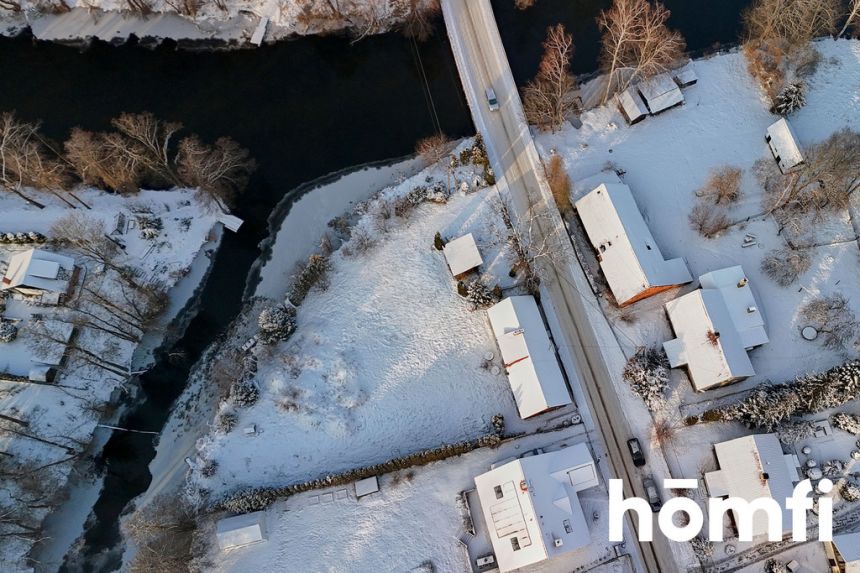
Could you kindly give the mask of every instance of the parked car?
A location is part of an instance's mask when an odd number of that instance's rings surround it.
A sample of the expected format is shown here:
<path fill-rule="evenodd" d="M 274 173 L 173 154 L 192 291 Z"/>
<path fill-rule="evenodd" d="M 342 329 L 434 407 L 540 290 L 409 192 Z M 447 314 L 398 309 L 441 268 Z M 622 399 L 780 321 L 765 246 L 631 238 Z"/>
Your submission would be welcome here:
<path fill-rule="evenodd" d="M 627 441 L 628 448 L 630 452 L 635 466 L 639 467 L 644 466 L 646 462 L 644 454 L 639 441 L 637 438 L 632 438 Z"/>
<path fill-rule="evenodd" d="M 659 495 L 656 483 L 653 478 L 648 477 L 643 480 L 643 486 L 645 490 L 647 498 L 653 512 L 659 512 L 662 506 L 662 501 Z"/>
<path fill-rule="evenodd" d="M 489 108 L 491 111 L 495 111 L 499 109 L 499 104 L 497 99 L 493 87 L 486 88 L 486 95 L 488 103 Z"/>

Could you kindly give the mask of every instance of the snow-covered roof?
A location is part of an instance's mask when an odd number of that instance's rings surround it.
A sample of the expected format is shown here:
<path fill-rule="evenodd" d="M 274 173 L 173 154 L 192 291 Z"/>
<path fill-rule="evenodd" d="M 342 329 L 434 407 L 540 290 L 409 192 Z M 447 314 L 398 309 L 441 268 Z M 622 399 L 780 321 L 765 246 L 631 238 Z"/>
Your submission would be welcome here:
<path fill-rule="evenodd" d="M 472 234 L 468 234 L 447 242 L 443 248 L 443 252 L 452 274 L 456 277 L 476 267 L 481 265 L 483 261 Z"/>
<path fill-rule="evenodd" d="M 376 476 L 371 476 L 371 477 L 360 480 L 354 483 L 356 497 L 362 497 L 369 494 L 378 492 L 379 490 L 378 480 Z"/>
<path fill-rule="evenodd" d="M 10 258 L 9 265 L 0 285 L 0 290 L 5 290 L 23 287 L 52 292 L 64 292 L 68 287 L 68 280 L 61 277 L 61 269 L 70 272 L 74 269 L 74 260 L 69 257 L 52 252 L 38 249 L 29 249 L 29 250 L 17 253 Z"/>
<path fill-rule="evenodd" d="M 219 546 L 223 551 L 255 543 L 266 541 L 265 518 L 265 512 L 259 511 L 218 520 L 216 527 L 216 535 Z"/>
<path fill-rule="evenodd" d="M 576 202 L 576 208 L 590 241 L 599 254 L 600 265 L 618 304 L 628 304 L 664 288 L 690 282 L 692 278 L 683 259 L 665 260 L 638 208 L 629 187 L 616 183 L 603 183 Z"/>
<path fill-rule="evenodd" d="M 843 534 L 834 534 L 831 541 L 847 564 L 852 564 L 856 565 L 860 564 L 860 531 L 856 532 Z"/>
<path fill-rule="evenodd" d="M 554 348 L 547 334 L 538 306 L 532 296 L 514 296 L 504 299 L 487 310 L 488 316 L 504 362 L 520 416 L 526 418 L 556 407 L 572 403 L 556 357 Z"/>
<path fill-rule="evenodd" d="M 722 297 L 735 329 L 740 337 L 743 347 L 749 349 L 767 343 L 769 339 L 765 329 L 764 316 L 741 266 L 737 265 L 705 273 L 698 278 L 702 289 L 712 289 L 717 291 Z"/>
<path fill-rule="evenodd" d="M 681 87 L 686 87 L 697 83 L 698 79 L 692 60 L 689 60 L 684 66 L 672 72 L 673 77 L 676 83 Z"/>
<path fill-rule="evenodd" d="M 798 140 L 790 124 L 785 118 L 781 118 L 768 127 L 765 139 L 783 174 L 804 161 L 802 153 L 799 146 Z"/>
<path fill-rule="evenodd" d="M 240 218 L 235 216 L 227 213 L 222 213 L 218 215 L 217 220 L 224 225 L 224 227 L 233 232 L 237 232 L 243 224 L 245 222 Z"/>
<path fill-rule="evenodd" d="M 619 108 L 625 117 L 628 123 L 632 124 L 640 120 L 648 114 L 648 109 L 645 104 L 640 95 L 635 87 L 630 87 L 619 93 L 617 97 Z"/>
<path fill-rule="evenodd" d="M 74 332 L 74 325 L 67 322 L 52 320 L 44 320 L 43 326 L 53 340 L 41 339 L 33 349 L 31 357 L 32 362 L 39 365 L 59 366 L 65 355 L 68 343 L 71 339 Z M 63 343 L 59 342 L 62 339 Z"/>
<path fill-rule="evenodd" d="M 651 114 L 656 114 L 684 102 L 684 98 L 679 87 L 668 73 L 662 73 L 641 82 L 636 86 L 638 90 L 645 102 Z"/>
<path fill-rule="evenodd" d="M 663 347 L 673 368 L 686 366 L 695 390 L 700 391 L 726 384 L 755 374 L 742 340 L 735 327 L 725 302 L 719 291 L 714 289 L 699 289 L 666 303 L 665 307 L 676 337 L 675 339 L 664 342 Z"/>
<path fill-rule="evenodd" d="M 777 501 L 783 510 L 782 515 L 784 532 L 791 530 L 791 512 L 785 509 L 786 499 L 792 496 L 794 483 L 799 482 L 797 457 L 784 453 L 776 434 L 757 434 L 743 437 L 714 445 L 720 470 L 705 473 L 705 480 L 709 493 L 713 497 L 736 497 L 749 501 L 769 497 Z M 768 516 L 762 511 L 754 513 L 753 524 L 753 537 L 767 534 Z"/>
<path fill-rule="evenodd" d="M 515 460 L 495 468 L 475 478 L 476 489 L 500 571 L 507 572 L 579 549 L 591 543 L 591 537 L 578 497 L 578 492 L 599 485 L 595 464 L 585 444 L 577 444 L 555 451 Z"/>
<path fill-rule="evenodd" d="M 573 207 L 576 207 L 576 201 L 602 184 L 622 184 L 622 181 L 615 170 L 607 169 L 600 172 L 581 179 L 577 179 L 573 181 L 570 200 Z"/>

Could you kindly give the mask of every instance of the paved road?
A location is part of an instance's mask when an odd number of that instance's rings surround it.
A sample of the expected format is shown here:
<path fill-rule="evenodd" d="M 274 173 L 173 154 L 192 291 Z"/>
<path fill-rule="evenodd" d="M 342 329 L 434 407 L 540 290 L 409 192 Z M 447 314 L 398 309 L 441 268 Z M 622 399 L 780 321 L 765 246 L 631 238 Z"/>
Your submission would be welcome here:
<path fill-rule="evenodd" d="M 534 143 L 523 118 L 521 104 L 498 33 L 489 0 L 443 0 L 442 4 L 449 35 L 475 122 L 486 142 L 500 189 L 509 197 L 516 216 L 522 216 L 549 203 L 549 191 L 542 173 Z M 625 481 L 625 495 L 645 497 L 641 483 L 642 477 L 633 465 L 626 448 L 626 440 L 632 435 L 614 390 L 607 366 L 599 347 L 598 336 L 588 319 L 586 296 L 591 297 L 591 291 L 581 295 L 573 273 L 581 272 L 570 243 L 565 239 L 559 245 L 563 260 L 543 260 L 541 272 L 545 294 L 541 303 L 553 305 L 561 332 L 553 332 L 557 344 L 567 346 L 575 361 L 578 378 L 584 391 L 588 407 L 610 458 L 610 472 Z M 647 571 L 655 573 L 677 571 L 667 539 L 661 538 L 652 543 L 638 543 L 640 555 Z M 543 237 L 557 235 L 561 221 L 555 206 L 543 210 L 552 216 L 533 218 L 532 244 L 539 244 Z M 496 112 L 488 111 L 484 90 L 489 86 L 493 87 L 502 107 Z M 628 517 L 628 531 L 636 531 L 638 524 Z"/>

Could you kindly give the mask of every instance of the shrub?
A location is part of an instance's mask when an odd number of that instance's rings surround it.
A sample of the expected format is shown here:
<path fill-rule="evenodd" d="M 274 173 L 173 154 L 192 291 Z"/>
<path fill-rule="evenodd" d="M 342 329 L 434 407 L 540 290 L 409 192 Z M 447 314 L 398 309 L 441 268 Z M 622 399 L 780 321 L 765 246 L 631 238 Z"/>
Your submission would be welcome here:
<path fill-rule="evenodd" d="M 811 438 L 815 435 L 816 427 L 812 422 L 804 421 L 790 421 L 781 425 L 776 429 L 780 442 L 787 445 L 790 445 L 803 440 Z"/>
<path fill-rule="evenodd" d="M 466 291 L 466 299 L 472 304 L 473 309 L 486 308 L 496 303 L 497 301 L 492 290 L 485 284 L 478 280 L 476 280 L 468 284 Z"/>
<path fill-rule="evenodd" d="M 853 481 L 849 480 L 843 480 L 840 485 L 839 490 L 840 495 L 846 502 L 855 502 L 860 501 L 860 485 Z"/>
<path fill-rule="evenodd" d="M 216 431 L 227 434 L 232 431 L 238 423 L 238 416 L 231 412 L 222 412 L 215 418 L 215 427 Z"/>
<path fill-rule="evenodd" d="M 445 242 L 442 238 L 440 232 L 436 232 L 434 236 L 434 248 L 437 250 L 442 251 L 445 246 Z"/>
<path fill-rule="evenodd" d="M 743 173 L 741 169 L 733 166 L 722 166 L 711 171 L 708 179 L 701 189 L 697 192 L 697 196 L 710 203 L 718 205 L 726 205 L 736 202 L 740 197 L 740 185 Z"/>
<path fill-rule="evenodd" d="M 442 133 L 424 138 L 418 141 L 416 145 L 416 153 L 424 159 L 427 163 L 432 164 L 436 163 L 446 156 L 451 146 L 451 140 Z"/>
<path fill-rule="evenodd" d="M 767 573 L 788 573 L 788 570 L 786 564 L 782 562 L 772 558 L 765 563 L 764 572 Z"/>
<path fill-rule="evenodd" d="M 649 410 L 653 412 L 659 409 L 664 403 L 666 390 L 668 386 L 670 366 L 667 358 L 662 349 L 644 347 L 640 347 L 632 357 L 627 361 L 623 373 L 623 377 L 630 385 L 632 390 L 644 400 Z"/>
<path fill-rule="evenodd" d="M 550 158 L 547 170 L 547 180 L 557 207 L 562 214 L 566 214 L 572 212 L 572 207 L 570 201 L 570 181 L 565 169 L 561 156 L 557 154 L 553 154 Z"/>
<path fill-rule="evenodd" d="M 774 105 L 774 111 L 780 115 L 786 116 L 798 110 L 805 105 L 805 85 L 801 82 L 796 82 L 787 85 L 780 91 L 776 98 Z"/>
<path fill-rule="evenodd" d="M 808 271 L 811 265 L 811 257 L 808 249 L 777 249 L 766 254 L 761 263 L 761 271 L 780 286 L 787 287 L 796 282 L 801 275 Z"/>
<path fill-rule="evenodd" d="M 14 341 L 17 337 L 18 329 L 12 322 L 0 320 L 0 343 L 10 343 Z"/>
<path fill-rule="evenodd" d="M 259 397 L 259 388 L 252 381 L 237 381 L 231 386 L 230 395 L 231 402 L 238 407 L 250 407 L 258 401 Z"/>
<path fill-rule="evenodd" d="M 777 96 L 783 88 L 785 81 L 785 41 L 775 40 L 754 40 L 744 45 L 743 52 L 746 58 L 749 73 L 757 80 L 771 102 L 775 102 Z"/>
<path fill-rule="evenodd" d="M 284 341 L 288 339 L 296 329 L 296 311 L 295 307 L 282 305 L 276 305 L 264 309 L 260 314 L 258 318 L 258 324 L 260 328 L 259 337 L 264 344 L 273 344 L 279 341 Z"/>
<path fill-rule="evenodd" d="M 822 465 L 821 469 L 824 476 L 831 479 L 837 479 L 842 477 L 845 473 L 845 465 L 843 461 L 834 459 L 826 462 Z"/>
<path fill-rule="evenodd" d="M 309 256 L 307 263 L 300 268 L 299 272 L 295 275 L 293 284 L 290 290 L 289 299 L 294 305 L 298 305 L 302 302 L 313 287 L 318 286 L 323 289 L 327 288 L 327 274 L 330 269 L 330 263 L 328 258 L 317 254 Z"/>
<path fill-rule="evenodd" d="M 693 208 L 689 216 L 689 221 L 691 228 L 704 238 L 710 239 L 714 238 L 724 231 L 730 226 L 730 222 L 724 210 L 714 205 L 700 203 Z"/>
<path fill-rule="evenodd" d="M 825 348 L 836 351 L 848 351 L 854 344 L 859 330 L 857 319 L 846 298 L 838 292 L 828 296 L 819 296 L 808 301 L 800 310 L 800 316 L 819 331 L 818 339 Z"/>
<path fill-rule="evenodd" d="M 835 413 L 829 418 L 832 426 L 851 434 L 855 435 L 860 435 L 860 416 L 854 414 L 844 413 Z"/>
<path fill-rule="evenodd" d="M 201 466 L 200 471 L 201 475 L 206 478 L 214 476 L 217 472 L 218 466 L 218 462 L 215 460 L 208 460 Z"/>

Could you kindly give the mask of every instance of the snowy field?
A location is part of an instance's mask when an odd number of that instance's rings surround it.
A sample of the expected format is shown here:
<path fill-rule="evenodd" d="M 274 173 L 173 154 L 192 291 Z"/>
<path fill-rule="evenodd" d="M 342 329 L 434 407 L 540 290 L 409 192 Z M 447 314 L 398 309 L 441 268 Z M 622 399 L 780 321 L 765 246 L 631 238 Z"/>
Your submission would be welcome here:
<path fill-rule="evenodd" d="M 575 428 L 562 431 L 532 436 L 504 444 L 498 449 L 483 449 L 441 462 L 381 476 L 379 493 L 356 499 L 352 486 L 319 490 L 297 495 L 275 505 L 265 513 L 270 538 L 263 543 L 233 550 L 225 555 L 213 550 L 209 557 L 214 571 L 231 572 L 258 571 L 263 572 L 276 571 L 379 572 L 432 571 L 447 573 L 470 570 L 469 559 L 485 553 L 490 541 L 479 527 L 476 538 L 465 531 L 464 516 L 469 514 L 457 498 L 462 492 L 474 489 L 474 477 L 488 470 L 491 463 L 520 455 L 524 451 L 540 446 L 549 451 L 561 446 L 582 442 L 585 438 Z M 593 569 L 597 564 L 614 556 L 612 545 L 607 541 L 608 523 L 606 508 L 609 502 L 604 483 L 600 487 L 582 492 L 580 498 L 589 521 L 592 544 L 565 558 L 545 562 L 522 570 L 529 573 L 567 573 L 578 569 L 606 573 L 624 573 L 632 571 L 625 561 L 612 561 L 598 569 Z M 483 520 L 476 502 L 471 508 L 475 521 Z"/>
<path fill-rule="evenodd" d="M 332 254 L 326 289 L 314 288 L 299 308 L 297 331 L 288 342 L 263 350 L 255 380 L 261 391 L 261 399 L 249 409 L 237 409 L 238 429 L 226 434 L 213 431 L 199 445 L 199 458 L 218 462 L 218 472 L 210 479 L 193 472 L 196 483 L 217 495 L 247 485 L 271 485 L 289 483 L 375 463 L 445 443 L 475 438 L 489 432 L 492 415 L 503 413 L 509 432 L 528 427 L 519 419 L 507 379 L 501 367 L 486 315 L 459 295 L 442 253 L 432 247 L 436 231 L 448 240 L 472 232 L 485 261 L 481 268 L 485 282 L 515 293 L 506 229 L 498 209 L 498 197 L 493 187 L 468 192 L 456 191 L 446 204 L 423 203 L 406 218 L 388 212 L 392 200 L 420 185 L 447 182 L 446 170 L 436 166 L 383 191 L 357 209 L 361 214 L 352 231 L 353 240 Z M 370 247 L 356 249 L 357 235 L 371 242 Z M 257 434 L 249 436 L 240 430 L 255 423 Z"/>
<path fill-rule="evenodd" d="M 770 342 L 748 354 L 758 375 L 745 381 L 697 395 L 682 370 L 673 370 L 668 406 L 656 417 L 677 429 L 663 449 L 673 477 L 698 477 L 716 467 L 712 444 L 751 433 L 738 424 L 706 424 L 683 429 L 683 418 L 713 405 L 738 400 L 745 391 L 767 381 L 784 382 L 806 372 L 826 370 L 857 353 L 832 351 L 800 337 L 803 322 L 798 309 L 815 296 L 843 293 L 855 313 L 860 312 L 860 251 L 848 212 L 829 215 L 796 239 L 802 244 L 823 244 L 811 249 L 812 267 L 793 285 L 783 289 L 760 270 L 764 254 L 786 245 L 773 218 L 762 216 L 762 190 L 751 169 L 758 158 L 772 158 L 764 140 L 765 129 L 778 118 L 768 112 L 768 102 L 746 70 L 746 61 L 740 53 L 729 53 L 694 62 L 699 83 L 684 90 L 686 104 L 629 127 L 614 106 L 584 112 L 580 130 L 567 126 L 561 133 L 538 135 L 537 142 L 543 156 L 555 149 L 562 157 L 574 183 L 610 167 L 623 175 L 666 259 L 683 256 L 694 278 L 715 269 L 742 264 L 764 315 Z M 822 58 L 814 75 L 807 80 L 807 105 L 789 118 L 802 146 L 816 144 L 844 126 L 860 132 L 860 41 L 822 40 L 814 43 Z M 693 193 L 705 183 L 711 169 L 728 164 L 743 169 L 740 201 L 729 210 L 732 221 L 742 221 L 715 239 L 703 239 L 688 225 L 688 215 L 698 199 Z M 696 287 L 695 283 L 651 298 L 620 310 L 603 300 L 603 309 L 628 357 L 639 346 L 655 346 L 673 337 L 662 304 Z M 847 459 L 855 438 L 838 431 L 834 437 L 812 440 L 809 458 L 821 463 L 834 458 Z M 819 543 L 791 548 L 785 555 L 792 555 L 809 571 L 817 571 L 823 557 Z M 860 413 L 860 404 L 850 404 L 841 410 Z M 752 235 L 755 245 L 742 247 L 746 235 Z M 812 420 L 827 419 L 829 411 L 808 417 Z M 717 561 L 729 558 L 719 547 L 715 556 Z M 746 572 L 761 571 L 760 564 L 742 569 Z M 637 416 L 648 415 L 639 407 Z M 803 444 L 794 445 L 799 453 Z M 746 547 L 735 544 L 739 552 Z"/>
<path fill-rule="evenodd" d="M 12 471 L 22 467 L 37 468 L 32 475 L 39 485 L 3 482 L 0 506 L 13 509 L 9 515 L 15 516 L 24 509 L 26 519 L 39 521 L 56 502 L 72 466 L 91 440 L 97 424 L 108 415 L 107 405 L 127 379 L 119 373 L 132 371 L 135 343 L 86 326 L 78 325 L 75 338 L 53 384 L 43 384 L 0 382 L 0 412 L 27 424 L 4 420 L 0 440 L 0 450 L 7 454 L 2 461 Z M 71 209 L 53 197 L 39 197 L 46 205 L 45 209 L 33 208 L 11 194 L 0 195 L 0 233 L 36 232 L 52 238 L 51 227 L 56 220 L 73 212 L 104 224 L 107 232 L 112 232 L 123 219 L 122 233 L 113 233 L 113 238 L 126 246 L 119 259 L 137 270 L 139 280 L 160 279 L 168 289 L 181 282 L 199 253 L 214 236 L 215 216 L 201 207 L 190 190 L 143 192 L 132 197 L 123 197 L 85 189 L 76 194 L 93 209 Z M 68 309 L 79 306 L 82 288 L 111 297 L 116 295 L 118 285 L 111 271 L 105 272 L 71 248 L 46 245 L 0 245 L 0 261 L 5 265 L 13 254 L 34 246 L 73 257 L 80 270 L 75 288 L 65 306 L 39 306 L 18 297 L 6 296 L 2 318 L 15 321 L 19 336 L 11 343 L 0 343 L 0 371 L 15 376 L 28 376 L 37 336 L 30 330 L 38 313 L 46 320 L 77 320 L 77 315 Z M 28 550 L 29 540 L 12 537 L 0 559 L 4 571 L 15 570 L 17 558 Z M 144 211 L 147 217 L 159 218 L 163 225 L 157 235 L 144 238 L 139 230 L 130 227 Z M 32 496 L 41 488 L 47 488 L 53 496 L 37 507 L 28 509 L 11 502 L 10 496 Z M 170 292 L 167 313 L 175 313 L 184 305 L 194 288 L 182 288 Z M 99 367 L 81 349 L 85 349 L 109 361 L 109 370 Z M 157 323 L 162 327 L 168 322 L 165 316 Z"/>

